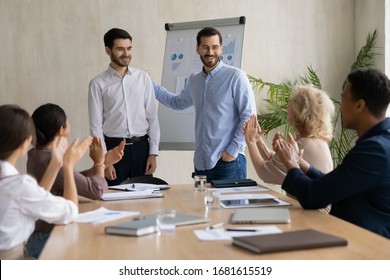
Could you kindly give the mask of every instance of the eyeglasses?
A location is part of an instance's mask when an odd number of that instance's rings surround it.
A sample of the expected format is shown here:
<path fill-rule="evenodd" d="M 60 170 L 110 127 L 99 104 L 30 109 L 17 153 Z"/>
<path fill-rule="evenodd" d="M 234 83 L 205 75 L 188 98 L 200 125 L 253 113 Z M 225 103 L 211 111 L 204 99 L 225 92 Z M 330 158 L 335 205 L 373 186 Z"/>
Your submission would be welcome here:
<path fill-rule="evenodd" d="M 222 47 L 218 45 L 214 45 L 210 47 L 211 46 L 208 46 L 204 45 L 200 47 L 201 52 L 204 52 L 205 53 L 210 51 L 215 52 L 219 50 Z"/>

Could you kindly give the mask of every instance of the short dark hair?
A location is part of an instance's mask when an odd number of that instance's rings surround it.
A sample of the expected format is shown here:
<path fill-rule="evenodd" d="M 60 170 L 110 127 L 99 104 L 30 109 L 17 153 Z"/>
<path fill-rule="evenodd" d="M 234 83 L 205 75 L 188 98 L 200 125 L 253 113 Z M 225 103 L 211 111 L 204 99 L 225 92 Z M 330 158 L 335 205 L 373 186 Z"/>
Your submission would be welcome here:
<path fill-rule="evenodd" d="M 24 141 L 30 137 L 32 137 L 32 143 L 35 143 L 35 130 L 33 122 L 29 114 L 23 109 L 16 105 L 7 104 L 0 106 L 0 132 L 0 160 L 5 160 L 9 158 L 14 151 L 22 145 Z"/>
<path fill-rule="evenodd" d="M 220 36 L 219 37 L 220 44 L 222 47 L 222 36 L 220 32 L 216 29 L 211 27 L 206 27 L 204 28 L 198 32 L 196 39 L 197 39 L 197 46 L 200 46 L 201 42 L 201 37 L 210 37 L 216 35 Z"/>
<path fill-rule="evenodd" d="M 131 42 L 132 40 L 132 38 L 130 34 L 126 31 L 122 29 L 117 28 L 113 28 L 106 32 L 104 36 L 104 41 L 105 47 L 112 49 L 112 48 L 114 44 L 114 40 L 119 39 L 130 39 Z"/>
<path fill-rule="evenodd" d="M 39 107 L 33 112 L 32 117 L 36 130 L 36 147 L 43 147 L 45 146 L 55 139 L 55 135 L 56 136 L 61 127 L 66 127 L 66 122 L 67 118 L 64 110 L 59 106 L 55 104 L 47 103 Z"/>
<path fill-rule="evenodd" d="M 383 73 L 378 70 L 374 69 L 359 69 L 350 73 L 347 78 L 348 81 L 351 85 L 351 97 L 355 100 L 363 99 L 368 109 L 374 116 L 378 117 L 386 113 L 387 108 L 390 101 L 390 82 L 387 76 Z"/>

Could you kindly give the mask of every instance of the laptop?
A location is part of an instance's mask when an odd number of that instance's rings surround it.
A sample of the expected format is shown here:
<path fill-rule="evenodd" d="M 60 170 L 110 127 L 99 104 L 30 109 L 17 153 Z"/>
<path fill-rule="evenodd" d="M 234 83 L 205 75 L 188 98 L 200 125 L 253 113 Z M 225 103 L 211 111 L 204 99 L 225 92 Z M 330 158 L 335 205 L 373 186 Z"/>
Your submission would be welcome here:
<path fill-rule="evenodd" d="M 227 188 L 238 187 L 253 186 L 257 186 L 257 182 L 251 179 L 226 179 L 222 180 L 211 180 L 211 185 L 216 188 Z"/>
<path fill-rule="evenodd" d="M 230 223 L 235 224 L 241 224 L 245 223 L 250 224 L 259 224 L 264 223 L 268 224 L 283 223 L 290 223 L 291 221 L 289 210 L 286 208 L 264 207 L 260 208 L 248 208 L 236 209 L 234 213 L 232 214 Z"/>

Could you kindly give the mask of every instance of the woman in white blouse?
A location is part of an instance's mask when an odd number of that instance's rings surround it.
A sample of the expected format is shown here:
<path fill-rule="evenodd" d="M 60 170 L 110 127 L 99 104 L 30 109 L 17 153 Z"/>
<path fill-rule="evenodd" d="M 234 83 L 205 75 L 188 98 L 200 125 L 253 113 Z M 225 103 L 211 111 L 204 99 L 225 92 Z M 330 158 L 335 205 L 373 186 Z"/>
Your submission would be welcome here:
<path fill-rule="evenodd" d="M 15 167 L 17 161 L 26 154 L 31 143 L 35 141 L 35 131 L 33 121 L 26 111 L 15 105 L 1 105 L 0 110 L 0 159 L 0 259 L 20 259 L 24 258 L 23 244 L 34 230 L 36 220 L 41 219 L 51 223 L 62 224 L 67 224 L 75 220 L 78 215 L 78 196 L 73 175 L 73 167 L 85 153 L 91 143 L 91 137 L 87 137 L 79 143 L 77 139 L 67 148 L 66 139 L 61 137 L 56 140 L 55 146 L 49 165 L 41 182 L 41 186 L 30 176 L 26 174 L 20 174 Z M 64 170 L 64 197 L 54 196 L 44 188 L 50 189 L 61 166 Z"/>

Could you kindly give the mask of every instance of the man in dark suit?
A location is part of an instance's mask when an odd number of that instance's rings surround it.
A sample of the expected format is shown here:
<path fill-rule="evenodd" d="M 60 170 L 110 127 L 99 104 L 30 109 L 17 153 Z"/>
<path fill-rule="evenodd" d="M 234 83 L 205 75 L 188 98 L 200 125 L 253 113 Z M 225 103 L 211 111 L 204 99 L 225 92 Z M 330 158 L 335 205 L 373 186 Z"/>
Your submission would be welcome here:
<path fill-rule="evenodd" d="M 390 119 L 385 117 L 390 99 L 390 82 L 386 75 L 376 70 L 368 69 L 354 71 L 348 75 L 348 81 L 343 91 L 340 110 L 342 115 L 343 127 L 356 130 L 358 137 L 356 144 L 349 152 L 338 167 L 329 173 L 323 174 L 300 158 L 304 151 L 299 151 L 291 136 L 287 142 L 281 139 L 277 140 L 274 146 L 275 150 L 288 170 L 287 175 L 282 185 L 283 190 L 296 197 L 304 209 L 320 209 L 332 203 L 331 214 L 383 236 L 390 238 Z"/>

